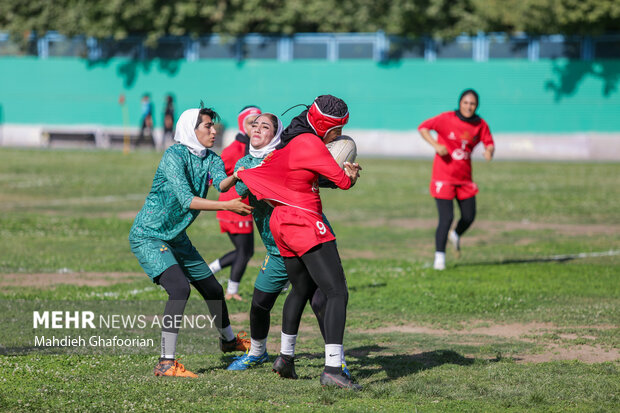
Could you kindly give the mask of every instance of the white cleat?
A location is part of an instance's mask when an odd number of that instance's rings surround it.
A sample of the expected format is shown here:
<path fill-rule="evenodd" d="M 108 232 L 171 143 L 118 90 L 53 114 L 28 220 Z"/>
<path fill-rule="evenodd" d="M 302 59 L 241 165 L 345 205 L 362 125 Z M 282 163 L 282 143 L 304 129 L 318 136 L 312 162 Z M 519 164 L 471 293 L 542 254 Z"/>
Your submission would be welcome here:
<path fill-rule="evenodd" d="M 435 258 L 433 268 L 436 270 L 445 270 L 446 267 L 445 262 L 445 253 L 437 252 L 435 254 Z"/>

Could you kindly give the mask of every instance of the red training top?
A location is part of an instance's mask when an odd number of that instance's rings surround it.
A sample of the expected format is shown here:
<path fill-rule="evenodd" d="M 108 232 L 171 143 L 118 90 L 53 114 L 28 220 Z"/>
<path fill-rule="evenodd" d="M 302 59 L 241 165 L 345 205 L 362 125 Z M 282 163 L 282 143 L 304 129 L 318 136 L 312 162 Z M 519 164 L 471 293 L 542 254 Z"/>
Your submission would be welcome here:
<path fill-rule="evenodd" d="M 274 151 L 265 158 L 262 164 L 254 168 L 238 172 L 239 177 L 259 200 L 264 199 L 275 201 L 278 203 L 295 207 L 321 215 L 323 210 L 319 193 L 318 178 L 321 174 L 342 189 L 348 189 L 351 185 L 351 180 L 339 166 L 330 153 L 322 140 L 315 135 L 308 133 L 304 133 L 291 140 L 284 148 Z"/>
<path fill-rule="evenodd" d="M 459 183 L 472 181 L 471 153 L 476 145 L 481 141 L 486 146 L 494 144 L 492 136 L 487 123 L 482 119 L 471 123 L 460 120 L 454 111 L 450 111 L 426 120 L 419 125 L 418 130 L 422 129 L 435 130 L 438 135 L 438 143 L 447 147 L 448 155 L 442 157 L 436 154 L 434 160 L 431 180 Z"/>
<path fill-rule="evenodd" d="M 234 169 L 237 161 L 245 155 L 246 144 L 237 140 L 235 140 L 222 151 L 221 157 L 224 163 L 226 175 L 230 176 L 234 173 Z M 230 211 L 217 211 L 216 218 L 221 221 L 236 222 L 243 222 L 247 221 L 252 222 L 252 215 L 243 216 Z M 220 193 L 218 200 L 221 201 L 228 201 L 239 197 L 234 186 L 226 192 Z M 243 201 L 247 204 L 250 204 L 246 197 Z"/>

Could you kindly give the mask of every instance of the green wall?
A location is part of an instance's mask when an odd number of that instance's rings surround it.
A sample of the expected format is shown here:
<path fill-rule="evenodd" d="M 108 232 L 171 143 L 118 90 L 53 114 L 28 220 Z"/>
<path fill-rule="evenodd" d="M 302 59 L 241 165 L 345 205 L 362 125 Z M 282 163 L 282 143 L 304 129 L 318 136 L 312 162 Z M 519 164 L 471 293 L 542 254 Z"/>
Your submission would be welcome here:
<path fill-rule="evenodd" d="M 237 62 L 224 60 L 176 61 L 143 61 L 112 60 L 93 63 L 75 58 L 53 58 L 47 59 L 7 57 L 0 59 L 0 122 L 28 124 L 83 124 L 122 125 L 123 120 L 118 98 L 122 92 L 127 96 L 131 124 L 137 126 L 139 122 L 141 94 L 150 92 L 155 106 L 156 126 L 161 126 L 164 96 L 171 92 L 176 96 L 177 112 L 198 104 L 201 99 L 221 113 L 225 123 L 234 127 L 236 113 L 242 106 L 252 103 L 279 114 L 292 105 L 311 102 L 317 94 L 330 93 L 343 97 L 351 107 L 350 127 L 360 129 L 412 130 L 427 117 L 456 107 L 457 96 L 464 88 L 473 87 L 481 94 L 480 114 L 488 121 L 493 132 L 528 132 L 559 133 L 583 131 L 620 132 L 620 60 L 594 62 L 554 60 L 532 62 L 521 60 L 500 60 L 477 62 L 468 60 L 402 61 L 383 65 L 370 61 L 295 61 L 283 63 L 271 60 Z M 286 114 L 285 122 L 302 109 L 298 108 Z"/>

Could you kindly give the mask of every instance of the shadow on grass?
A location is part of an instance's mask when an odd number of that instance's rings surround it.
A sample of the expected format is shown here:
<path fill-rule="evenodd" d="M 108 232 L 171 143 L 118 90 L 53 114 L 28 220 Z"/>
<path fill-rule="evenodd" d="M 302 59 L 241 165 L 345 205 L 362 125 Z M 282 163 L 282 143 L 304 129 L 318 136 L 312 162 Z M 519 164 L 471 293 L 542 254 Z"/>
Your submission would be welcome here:
<path fill-rule="evenodd" d="M 531 258 L 523 258 L 507 259 L 503 259 L 492 261 L 466 262 L 468 263 L 456 263 L 454 267 L 480 266 L 491 265 L 525 264 L 534 263 L 538 263 L 557 262 L 562 263 L 574 260 L 580 258 L 580 257 L 573 255 L 568 255 L 564 256 L 547 257 Z"/>
<path fill-rule="evenodd" d="M 353 370 L 356 377 L 360 378 L 364 377 L 369 378 L 379 373 L 386 372 L 387 378 L 377 380 L 374 382 L 387 382 L 425 370 L 431 369 L 446 364 L 453 364 L 463 366 L 469 366 L 476 362 L 475 358 L 466 357 L 452 350 L 445 350 L 441 349 L 414 354 L 393 354 L 387 355 L 375 354 L 389 348 L 375 345 L 371 346 L 365 346 L 349 349 L 345 353 L 357 358 L 358 362 L 353 365 Z"/>

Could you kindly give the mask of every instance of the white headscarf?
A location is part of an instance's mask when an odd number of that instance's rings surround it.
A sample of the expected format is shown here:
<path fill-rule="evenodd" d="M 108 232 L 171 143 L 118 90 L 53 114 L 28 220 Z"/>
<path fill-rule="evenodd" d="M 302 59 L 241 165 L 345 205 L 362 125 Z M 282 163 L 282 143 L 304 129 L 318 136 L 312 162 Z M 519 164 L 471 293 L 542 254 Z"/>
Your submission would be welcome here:
<path fill-rule="evenodd" d="M 251 139 L 250 142 L 250 147 L 249 151 L 252 156 L 256 158 L 263 158 L 267 156 L 271 152 L 272 152 L 281 141 L 280 137 L 283 130 L 283 125 L 280 119 L 276 116 L 277 121 L 278 123 L 278 127 L 273 139 L 265 146 L 259 149 L 255 149 L 251 144 Z M 267 115 L 273 115 L 269 113 L 264 113 L 256 117 L 259 117 Z"/>
<path fill-rule="evenodd" d="M 179 118 L 176 125 L 174 140 L 187 147 L 191 153 L 199 157 L 204 158 L 207 153 L 207 148 L 202 145 L 198 140 L 195 133 L 195 127 L 199 113 L 199 109 L 188 109 L 183 112 Z"/>

